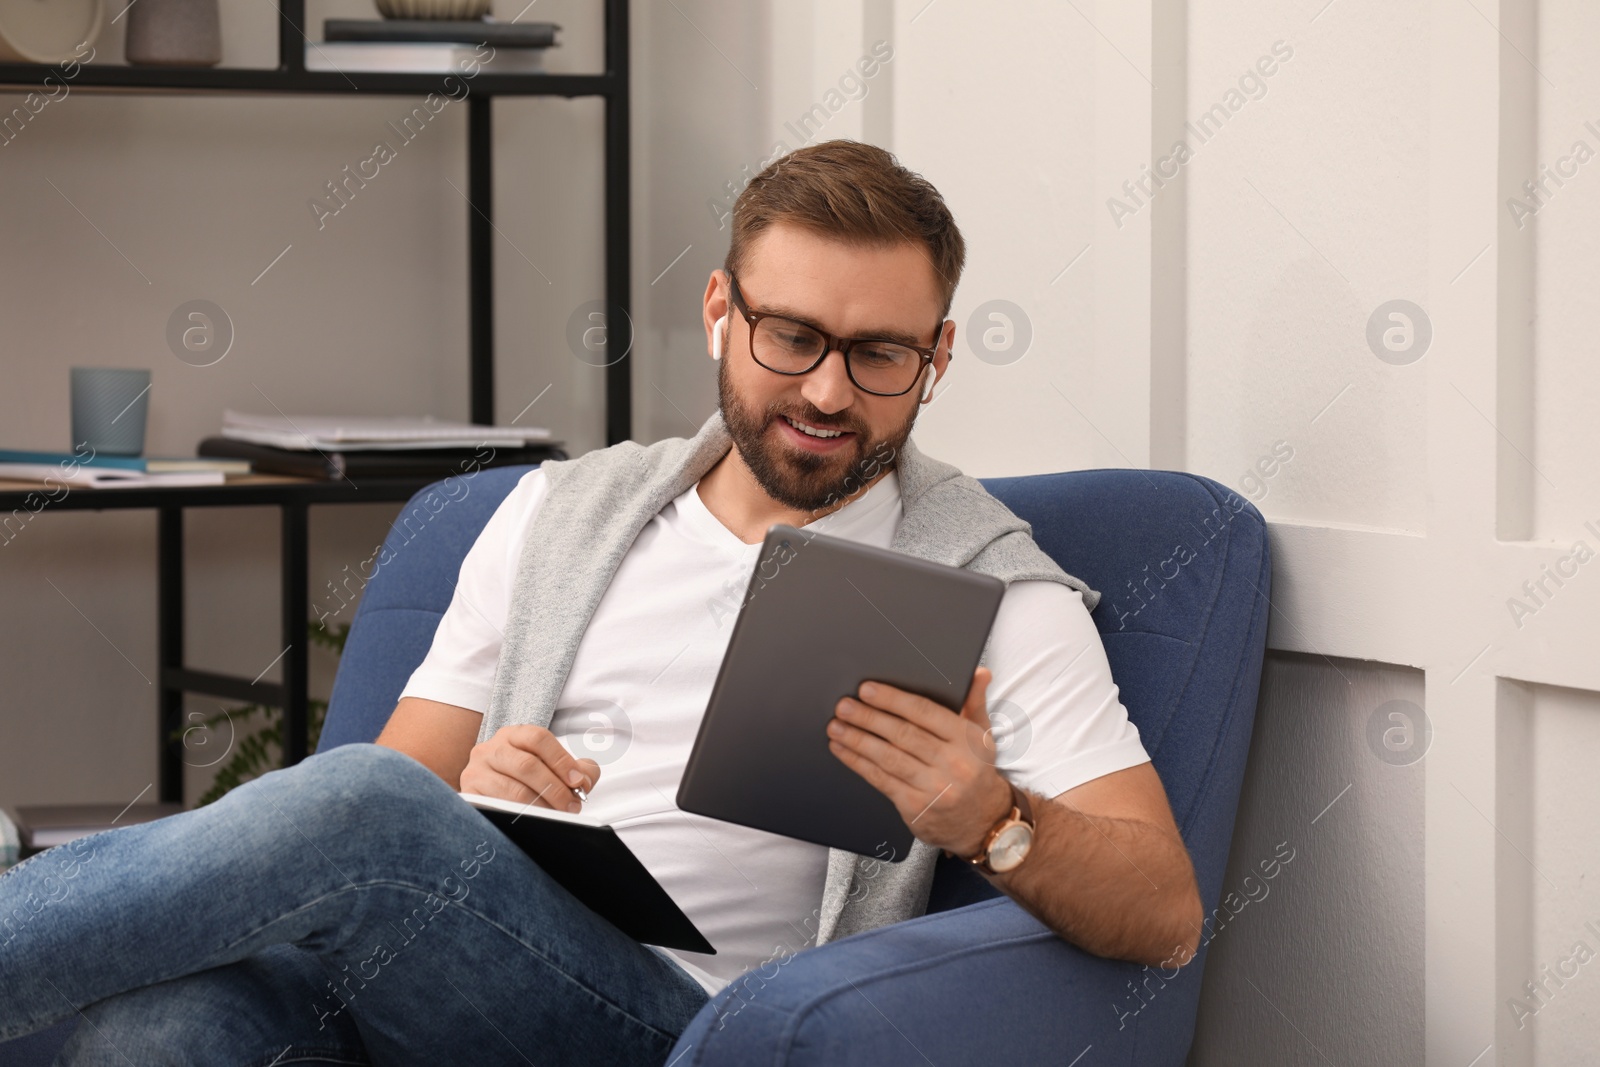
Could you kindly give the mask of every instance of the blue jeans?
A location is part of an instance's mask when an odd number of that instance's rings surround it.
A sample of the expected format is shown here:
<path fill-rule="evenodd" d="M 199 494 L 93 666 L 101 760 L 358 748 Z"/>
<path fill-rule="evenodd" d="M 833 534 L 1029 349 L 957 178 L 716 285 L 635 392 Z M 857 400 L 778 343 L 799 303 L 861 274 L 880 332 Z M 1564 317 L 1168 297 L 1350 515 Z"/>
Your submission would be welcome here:
<path fill-rule="evenodd" d="M 581 905 L 433 773 L 403 754 L 374 744 L 345 745 L 239 787 L 211 806 L 150 823 L 115 829 L 40 853 L 0 875 L 0 1041 L 76 1015 L 83 1017 L 61 1061 L 71 1064 L 440 1064 L 445 1063 L 662 1064 L 681 1031 L 708 999 L 702 987 L 664 953 L 636 942 Z"/>

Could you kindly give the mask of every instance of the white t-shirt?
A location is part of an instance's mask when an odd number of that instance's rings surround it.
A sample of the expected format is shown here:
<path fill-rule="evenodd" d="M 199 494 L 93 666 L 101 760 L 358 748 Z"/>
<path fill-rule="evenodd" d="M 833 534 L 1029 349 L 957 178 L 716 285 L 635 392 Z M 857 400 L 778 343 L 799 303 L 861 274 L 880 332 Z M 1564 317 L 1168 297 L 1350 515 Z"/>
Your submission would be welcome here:
<path fill-rule="evenodd" d="M 707 509 L 693 486 L 648 522 L 623 560 L 586 629 L 549 728 L 573 755 L 595 759 L 602 771 L 582 810 L 610 824 L 718 951 L 714 955 L 663 949 L 713 994 L 750 968 L 805 947 L 814 936 L 827 865 L 827 848 L 681 811 L 674 805 L 676 791 L 762 545 L 743 543 Z M 990 637 L 988 702 L 1001 770 L 1012 782 L 1051 798 L 1090 780 L 1149 760 L 1121 702 L 1097 632 L 1077 590 L 1050 581 L 1025 581 L 1007 588 Z M 525 474 L 498 508 L 464 559 L 455 593 L 426 655 L 401 694 L 487 711 L 512 587 L 525 536 L 548 488 L 541 469 Z M 891 472 L 854 500 L 805 528 L 881 547 L 890 546 L 903 513 L 896 473 Z"/>

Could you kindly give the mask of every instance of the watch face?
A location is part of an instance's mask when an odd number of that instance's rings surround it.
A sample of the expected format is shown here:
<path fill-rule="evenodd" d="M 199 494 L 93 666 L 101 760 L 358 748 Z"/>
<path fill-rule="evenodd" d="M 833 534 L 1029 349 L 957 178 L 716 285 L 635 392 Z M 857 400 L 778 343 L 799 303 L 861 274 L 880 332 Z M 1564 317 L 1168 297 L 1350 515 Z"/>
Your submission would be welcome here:
<path fill-rule="evenodd" d="M 1033 836 L 1031 828 L 1019 822 L 1008 826 L 997 835 L 989 850 L 988 857 L 989 866 L 997 873 L 1004 873 L 1018 866 L 1030 851 Z"/>

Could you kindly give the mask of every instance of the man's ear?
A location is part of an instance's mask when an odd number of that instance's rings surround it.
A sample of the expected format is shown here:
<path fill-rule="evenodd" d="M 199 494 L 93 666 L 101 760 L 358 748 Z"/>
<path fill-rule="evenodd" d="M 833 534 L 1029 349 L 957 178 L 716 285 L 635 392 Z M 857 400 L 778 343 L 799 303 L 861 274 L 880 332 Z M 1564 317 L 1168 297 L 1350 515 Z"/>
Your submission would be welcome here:
<path fill-rule="evenodd" d="M 715 360 L 721 357 L 720 344 L 727 324 L 726 319 L 731 309 L 727 276 L 725 272 L 719 269 L 711 272 L 703 299 L 702 317 L 706 334 L 708 354 Z"/>
<path fill-rule="evenodd" d="M 935 384 L 942 379 L 952 357 L 950 351 L 955 339 L 956 325 L 953 320 L 946 320 L 940 331 L 936 345 L 937 351 L 931 366 L 933 372 L 923 390 L 920 403 L 929 403 Z"/>

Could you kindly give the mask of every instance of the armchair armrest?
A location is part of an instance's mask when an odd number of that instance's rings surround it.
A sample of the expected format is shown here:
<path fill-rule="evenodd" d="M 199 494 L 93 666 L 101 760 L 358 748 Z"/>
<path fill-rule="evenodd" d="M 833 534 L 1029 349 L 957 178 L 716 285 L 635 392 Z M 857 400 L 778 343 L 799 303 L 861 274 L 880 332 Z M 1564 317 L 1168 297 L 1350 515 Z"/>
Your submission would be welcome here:
<path fill-rule="evenodd" d="M 753 968 L 711 1000 L 685 1030 L 666 1062 L 675 1067 L 730 1067 L 758 1062 L 776 1067 L 841 1067 L 924 1062 L 944 1064 L 1071 1063 L 1092 1044 L 1094 1064 L 1182 1065 L 1186 1057 L 1200 985 L 1201 959 L 1164 980 L 1155 969 L 1093 956 L 1066 942 L 1008 898 L 1002 897 L 868 931 Z M 1172 1013 L 1184 1013 L 1187 1025 L 1173 1026 Z"/>

